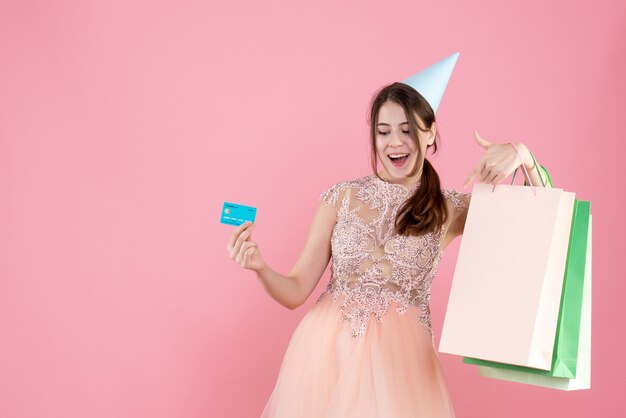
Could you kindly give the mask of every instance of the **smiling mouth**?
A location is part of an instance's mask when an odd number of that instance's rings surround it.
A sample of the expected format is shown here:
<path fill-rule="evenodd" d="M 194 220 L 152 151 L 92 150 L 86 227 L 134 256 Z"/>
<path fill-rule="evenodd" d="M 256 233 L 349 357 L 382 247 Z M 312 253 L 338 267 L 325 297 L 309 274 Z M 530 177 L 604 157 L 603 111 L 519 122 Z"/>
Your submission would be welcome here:
<path fill-rule="evenodd" d="M 406 162 L 407 161 L 410 154 L 411 153 L 406 153 L 408 154 L 391 154 L 395 156 L 393 158 L 390 154 L 388 157 L 394 166 L 399 167 L 403 166 Z"/>

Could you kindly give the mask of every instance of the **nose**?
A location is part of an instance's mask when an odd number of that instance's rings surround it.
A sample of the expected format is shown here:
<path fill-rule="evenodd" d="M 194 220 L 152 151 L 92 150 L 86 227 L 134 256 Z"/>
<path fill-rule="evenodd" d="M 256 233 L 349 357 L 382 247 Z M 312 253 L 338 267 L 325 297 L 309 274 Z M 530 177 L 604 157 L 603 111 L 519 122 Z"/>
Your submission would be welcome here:
<path fill-rule="evenodd" d="M 401 134 L 401 130 L 396 130 L 392 132 L 391 137 L 390 144 L 395 145 L 402 145 Z"/>

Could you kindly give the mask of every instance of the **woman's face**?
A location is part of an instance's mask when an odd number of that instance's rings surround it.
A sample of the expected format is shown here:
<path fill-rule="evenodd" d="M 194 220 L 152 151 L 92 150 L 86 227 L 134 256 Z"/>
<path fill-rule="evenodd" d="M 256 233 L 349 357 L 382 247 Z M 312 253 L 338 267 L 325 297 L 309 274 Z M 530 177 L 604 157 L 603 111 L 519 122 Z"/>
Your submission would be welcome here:
<path fill-rule="evenodd" d="M 436 131 L 436 122 L 432 125 L 431 130 L 427 132 L 418 131 L 419 145 L 421 149 L 421 155 L 409 133 L 409 124 L 403 108 L 397 103 L 388 100 L 380 107 L 376 129 L 376 150 L 384 169 L 381 173 L 382 177 L 391 182 L 411 185 L 421 177 L 421 169 L 412 177 L 407 177 L 415 165 L 422 166 L 427 146 L 434 143 Z M 425 129 L 423 121 L 415 114 L 417 122 L 421 128 Z M 393 161 L 390 157 L 406 155 L 408 153 L 408 157 Z M 418 162 L 419 154 L 422 156 Z"/>

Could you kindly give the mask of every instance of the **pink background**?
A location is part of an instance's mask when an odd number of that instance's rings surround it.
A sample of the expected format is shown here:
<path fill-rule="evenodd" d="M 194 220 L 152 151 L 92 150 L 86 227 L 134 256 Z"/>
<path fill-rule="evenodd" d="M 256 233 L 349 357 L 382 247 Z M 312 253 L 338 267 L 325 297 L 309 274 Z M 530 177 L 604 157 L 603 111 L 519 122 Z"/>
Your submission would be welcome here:
<path fill-rule="evenodd" d="M 626 53 L 626 9 L 623 1 L 396 1 L 349 1 L 282 2 L 118 1 L 113 2 L 3 1 L 0 9 L 0 417 L 258 417 L 272 389 L 291 333 L 328 282 L 328 270 L 305 305 L 292 312 L 275 303 L 263 290 L 252 272 L 242 269 L 229 258 L 225 247 L 233 228 L 217 222 L 224 200 L 257 206 L 259 223 L 253 236 L 269 266 L 286 275 L 302 249 L 320 192 L 337 181 L 369 174 L 366 111 L 373 92 L 386 83 L 402 79 L 458 50 L 461 54 L 438 113 L 443 148 L 431 158 L 445 186 L 462 190 L 462 181 L 483 153 L 472 137 L 473 128 L 493 142 L 523 141 L 549 170 L 555 184 L 591 202 L 594 216 L 592 390 L 571 393 L 482 378 L 458 357 L 439 354 L 458 417 L 617 416 L 624 407 L 626 337 L 624 327 L 626 285 L 622 238 L 626 229 L 624 213 Z M 447 248 L 432 290 L 433 325 L 438 343 L 460 238 Z"/>

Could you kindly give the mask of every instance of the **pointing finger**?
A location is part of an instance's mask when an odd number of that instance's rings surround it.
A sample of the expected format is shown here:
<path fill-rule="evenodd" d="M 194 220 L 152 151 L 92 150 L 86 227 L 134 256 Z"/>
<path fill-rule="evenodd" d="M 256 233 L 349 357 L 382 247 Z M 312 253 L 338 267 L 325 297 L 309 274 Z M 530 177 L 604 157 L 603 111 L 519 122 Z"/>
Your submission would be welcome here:
<path fill-rule="evenodd" d="M 476 175 L 478 173 L 482 170 L 482 162 L 479 162 L 470 172 L 463 185 L 463 187 L 467 187 Z"/>

